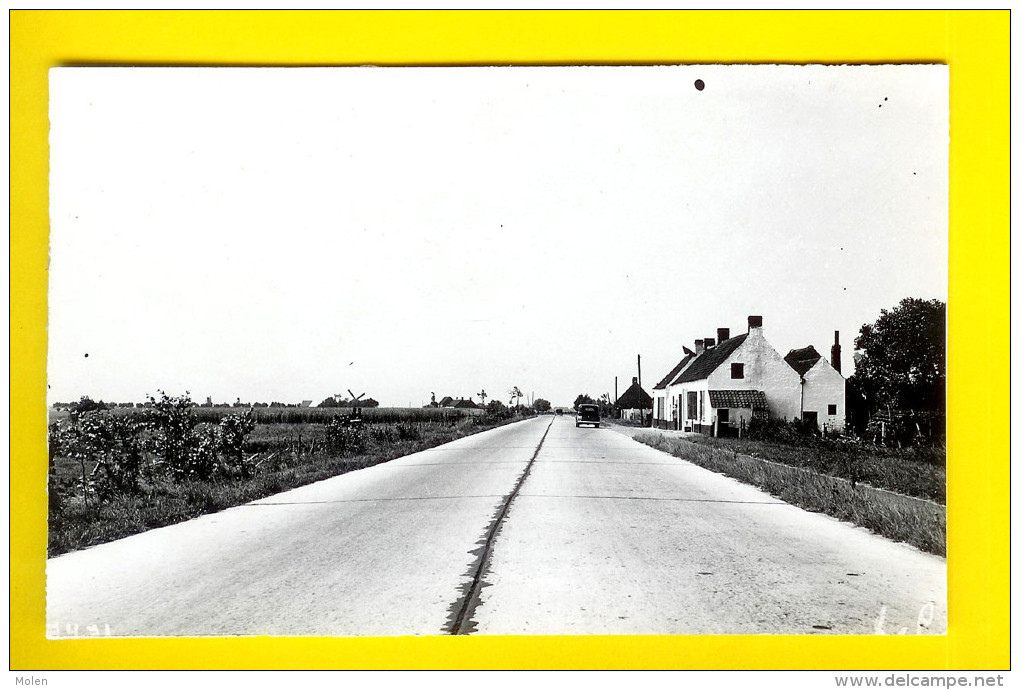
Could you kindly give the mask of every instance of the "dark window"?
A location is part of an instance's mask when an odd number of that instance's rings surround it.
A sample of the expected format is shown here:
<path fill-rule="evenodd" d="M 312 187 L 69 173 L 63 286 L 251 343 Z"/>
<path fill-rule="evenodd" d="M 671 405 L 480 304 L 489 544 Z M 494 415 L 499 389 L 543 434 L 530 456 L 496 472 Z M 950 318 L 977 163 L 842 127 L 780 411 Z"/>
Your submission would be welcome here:
<path fill-rule="evenodd" d="M 731 379 L 744 379 L 744 363 L 731 363 Z"/>
<path fill-rule="evenodd" d="M 837 413 L 837 405 L 835 404 L 829 404 L 828 407 L 828 414 L 831 415 L 836 415 Z"/>

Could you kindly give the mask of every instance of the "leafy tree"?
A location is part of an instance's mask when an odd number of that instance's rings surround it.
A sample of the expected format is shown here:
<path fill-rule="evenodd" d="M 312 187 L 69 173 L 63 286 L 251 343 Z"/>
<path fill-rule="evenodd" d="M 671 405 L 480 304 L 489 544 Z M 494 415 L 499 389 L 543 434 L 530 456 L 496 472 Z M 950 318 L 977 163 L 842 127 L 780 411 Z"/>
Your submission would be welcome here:
<path fill-rule="evenodd" d="M 534 401 L 533 406 L 536 412 L 547 412 L 551 410 L 551 403 L 547 400 L 539 398 Z"/>
<path fill-rule="evenodd" d="M 946 304 L 941 301 L 905 298 L 892 311 L 882 310 L 879 319 L 873 323 L 863 325 L 855 342 L 855 374 L 851 377 L 850 386 L 862 395 L 870 412 L 885 407 L 945 414 L 946 406 Z"/>
<path fill-rule="evenodd" d="M 599 407 L 600 415 L 604 417 L 615 417 L 615 408 L 608 393 L 603 393 L 596 403 Z"/>
<path fill-rule="evenodd" d="M 576 397 L 573 406 L 576 410 L 581 404 L 597 404 L 595 400 L 586 394 L 581 394 Z"/>

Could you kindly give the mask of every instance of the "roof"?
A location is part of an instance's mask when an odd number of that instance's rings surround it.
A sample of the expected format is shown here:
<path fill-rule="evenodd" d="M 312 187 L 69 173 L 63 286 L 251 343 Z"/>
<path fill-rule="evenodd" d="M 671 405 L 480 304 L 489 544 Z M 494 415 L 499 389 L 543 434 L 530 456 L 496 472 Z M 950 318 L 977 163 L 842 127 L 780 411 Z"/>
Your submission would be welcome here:
<path fill-rule="evenodd" d="M 704 379 L 714 371 L 745 341 L 747 334 L 730 338 L 715 346 L 707 349 L 693 361 L 687 369 L 681 373 L 674 383 L 689 382 Z"/>
<path fill-rule="evenodd" d="M 764 392 L 760 390 L 709 390 L 710 406 L 715 408 L 769 409 Z"/>
<path fill-rule="evenodd" d="M 616 404 L 617 409 L 652 409 L 652 398 L 637 383 L 633 383 L 617 401 Z"/>
<path fill-rule="evenodd" d="M 686 355 L 659 383 L 654 386 L 653 390 L 661 390 L 666 388 L 683 368 L 693 359 L 694 355 L 693 353 Z"/>
<path fill-rule="evenodd" d="M 477 409 L 480 407 L 470 399 L 467 400 L 461 399 L 452 404 L 454 408 L 463 409 Z"/>
<path fill-rule="evenodd" d="M 784 358 L 787 363 L 802 376 L 815 365 L 822 356 L 810 345 L 806 347 L 798 349 L 792 349 Z"/>

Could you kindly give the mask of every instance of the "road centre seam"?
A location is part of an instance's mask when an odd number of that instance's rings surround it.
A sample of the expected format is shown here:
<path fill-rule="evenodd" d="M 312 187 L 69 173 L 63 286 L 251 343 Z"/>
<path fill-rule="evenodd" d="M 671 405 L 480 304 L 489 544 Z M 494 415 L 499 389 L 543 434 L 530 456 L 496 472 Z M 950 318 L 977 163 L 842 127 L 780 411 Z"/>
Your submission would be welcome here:
<path fill-rule="evenodd" d="M 501 509 L 494 520 L 490 523 L 474 572 L 471 583 L 450 625 L 449 633 L 455 635 L 470 634 L 471 617 L 480 602 L 479 596 L 483 583 L 483 575 L 487 572 L 493 548 L 494 540 L 500 529 L 510 507 L 528 476 L 554 421 L 551 420 L 523 472 L 513 489 L 506 497 Z"/>

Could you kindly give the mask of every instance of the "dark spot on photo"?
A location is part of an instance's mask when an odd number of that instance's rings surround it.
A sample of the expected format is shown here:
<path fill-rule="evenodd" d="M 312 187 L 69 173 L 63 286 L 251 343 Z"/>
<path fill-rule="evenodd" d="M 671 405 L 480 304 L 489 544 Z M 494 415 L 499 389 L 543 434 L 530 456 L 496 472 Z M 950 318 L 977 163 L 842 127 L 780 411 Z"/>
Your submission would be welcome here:
<path fill-rule="evenodd" d="M 705 84 L 703 80 L 699 79 L 697 79 L 694 83 L 695 88 L 700 91 L 704 89 L 705 88 Z"/>

